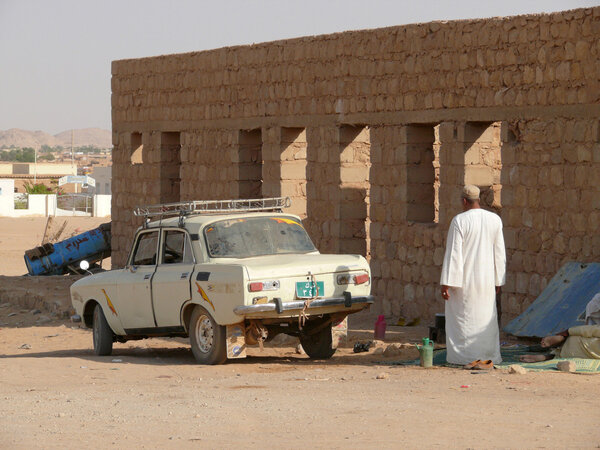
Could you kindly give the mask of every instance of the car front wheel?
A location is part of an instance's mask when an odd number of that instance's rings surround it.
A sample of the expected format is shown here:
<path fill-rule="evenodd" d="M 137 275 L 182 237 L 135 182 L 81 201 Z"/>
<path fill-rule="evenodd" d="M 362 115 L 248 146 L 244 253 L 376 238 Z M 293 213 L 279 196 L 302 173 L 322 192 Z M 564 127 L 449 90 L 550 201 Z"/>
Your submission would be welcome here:
<path fill-rule="evenodd" d="M 112 353 L 113 339 L 113 333 L 106 319 L 101 306 L 98 303 L 95 307 L 93 315 L 93 337 L 94 353 L 99 356 L 109 355 Z"/>
<path fill-rule="evenodd" d="M 218 325 L 211 315 L 204 308 L 197 306 L 194 310 L 191 316 L 189 326 L 189 333 L 191 348 L 197 363 L 209 365 L 221 364 L 225 362 L 227 358 L 226 351 L 226 331 L 224 326 Z"/>
<path fill-rule="evenodd" d="M 337 349 L 333 346 L 332 331 L 331 326 L 329 325 L 314 333 L 310 334 L 300 334 L 300 342 L 307 355 L 312 359 L 328 359 L 332 357 L 336 350 Z M 310 333 L 310 329 L 306 331 Z"/>

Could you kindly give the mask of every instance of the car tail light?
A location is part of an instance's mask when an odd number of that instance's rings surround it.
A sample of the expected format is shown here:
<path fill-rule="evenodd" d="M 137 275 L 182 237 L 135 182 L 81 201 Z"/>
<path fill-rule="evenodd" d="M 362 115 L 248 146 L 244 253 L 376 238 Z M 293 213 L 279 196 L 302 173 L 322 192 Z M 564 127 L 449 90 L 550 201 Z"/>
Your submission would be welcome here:
<path fill-rule="evenodd" d="M 251 282 L 249 286 L 249 291 L 252 292 L 258 292 L 263 290 L 263 283 L 261 282 Z"/>
<path fill-rule="evenodd" d="M 280 282 L 277 280 L 268 280 L 270 281 L 254 282 L 249 283 L 248 288 L 250 292 L 271 291 L 278 290 L 280 286 Z"/>
<path fill-rule="evenodd" d="M 354 280 L 357 285 L 363 284 L 368 282 L 370 278 L 368 274 L 361 274 L 354 276 Z"/>

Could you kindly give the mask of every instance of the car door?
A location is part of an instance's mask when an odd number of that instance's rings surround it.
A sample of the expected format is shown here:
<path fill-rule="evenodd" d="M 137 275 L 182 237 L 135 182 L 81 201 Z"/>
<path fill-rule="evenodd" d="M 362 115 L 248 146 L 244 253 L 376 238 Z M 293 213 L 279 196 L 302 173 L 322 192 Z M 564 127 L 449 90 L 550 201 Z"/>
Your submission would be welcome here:
<path fill-rule="evenodd" d="M 185 230 L 179 229 L 163 229 L 161 244 L 160 261 L 152 280 L 153 303 L 158 328 L 182 327 L 180 313 L 182 304 L 191 298 L 190 283 L 190 278 L 194 269 L 195 262 L 189 234 Z"/>
<path fill-rule="evenodd" d="M 127 334 L 146 334 L 151 329 L 156 327 L 152 302 L 152 292 L 151 288 L 152 278 L 155 273 L 158 253 L 159 235 L 159 229 L 153 230 L 144 230 L 137 235 L 128 263 L 117 283 L 119 317 Z"/>

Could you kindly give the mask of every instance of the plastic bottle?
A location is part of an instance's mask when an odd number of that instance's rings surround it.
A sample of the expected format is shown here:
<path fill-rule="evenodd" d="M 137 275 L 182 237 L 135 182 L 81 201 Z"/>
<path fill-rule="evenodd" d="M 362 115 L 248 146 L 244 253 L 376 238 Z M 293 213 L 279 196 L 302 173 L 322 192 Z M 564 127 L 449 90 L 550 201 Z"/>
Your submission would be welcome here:
<path fill-rule="evenodd" d="M 420 348 L 417 344 L 416 346 L 420 354 L 420 366 L 428 368 L 433 366 L 433 358 L 434 342 L 427 338 L 422 339 L 423 344 Z"/>
<path fill-rule="evenodd" d="M 385 334 L 387 325 L 385 321 L 384 315 L 379 315 L 374 327 L 374 339 L 377 340 L 385 340 Z"/>

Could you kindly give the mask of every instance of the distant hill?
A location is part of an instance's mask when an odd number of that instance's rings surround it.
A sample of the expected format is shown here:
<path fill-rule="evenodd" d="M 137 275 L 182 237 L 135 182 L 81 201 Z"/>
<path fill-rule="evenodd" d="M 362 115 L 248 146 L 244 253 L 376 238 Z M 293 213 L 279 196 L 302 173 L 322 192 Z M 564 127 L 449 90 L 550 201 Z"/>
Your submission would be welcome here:
<path fill-rule="evenodd" d="M 43 144 L 52 147 L 60 146 L 66 148 L 70 148 L 71 144 L 71 129 L 54 135 L 41 131 L 31 131 L 13 128 L 5 131 L 0 130 L 0 148 L 7 148 L 11 146 L 19 148 L 31 147 L 39 150 Z M 97 128 L 74 129 L 73 135 L 74 147 L 92 146 L 100 148 L 112 148 L 112 136 L 110 131 Z"/>
<path fill-rule="evenodd" d="M 75 147 L 86 146 L 94 146 L 100 148 L 112 148 L 112 135 L 111 131 L 97 128 L 87 128 L 75 130 L 73 134 Z M 71 143 L 71 129 L 57 134 L 53 136 L 63 143 L 62 147 L 70 147 Z"/>

